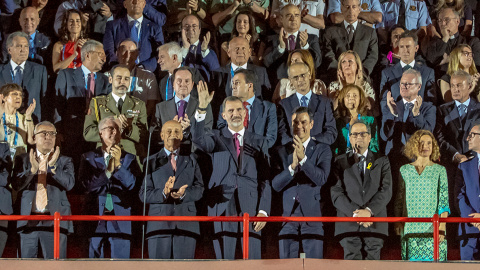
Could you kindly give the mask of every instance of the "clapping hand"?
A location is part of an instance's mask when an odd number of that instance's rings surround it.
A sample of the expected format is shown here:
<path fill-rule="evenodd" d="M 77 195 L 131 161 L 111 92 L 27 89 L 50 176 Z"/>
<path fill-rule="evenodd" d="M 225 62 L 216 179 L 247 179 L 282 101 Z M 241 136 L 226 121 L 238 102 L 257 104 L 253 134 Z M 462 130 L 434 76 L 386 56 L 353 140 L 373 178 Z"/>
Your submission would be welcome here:
<path fill-rule="evenodd" d="M 202 52 L 205 52 L 208 48 L 209 43 L 211 38 L 211 36 L 210 32 L 207 32 L 205 36 L 204 37 L 201 47 Z"/>
<path fill-rule="evenodd" d="M 36 174 L 38 172 L 39 168 L 39 164 L 36 157 L 36 152 L 33 150 L 35 149 L 31 149 L 29 155 L 30 162 L 31 166 L 31 170 L 30 170 L 32 174 Z"/>
<path fill-rule="evenodd" d="M 414 117 L 418 116 L 419 115 L 419 111 L 423 101 L 422 97 L 418 95 L 416 98 L 414 105 L 414 107 L 412 109 L 412 113 Z"/>
<path fill-rule="evenodd" d="M 392 115 L 397 115 L 397 106 L 393 97 L 392 96 L 391 92 L 389 91 L 387 94 L 387 105 Z"/>
<path fill-rule="evenodd" d="M 53 154 L 48 162 L 48 166 L 50 167 L 54 167 L 59 157 L 60 153 L 60 148 L 61 147 L 57 146 L 54 153 Z"/>
<path fill-rule="evenodd" d="M 168 180 L 165 184 L 163 192 L 166 197 L 168 197 L 170 195 L 171 191 L 173 188 L 175 181 L 175 176 L 170 176 Z"/>
<path fill-rule="evenodd" d="M 308 38 L 308 34 L 306 28 L 305 31 L 300 31 L 298 35 L 300 40 L 300 44 L 302 48 L 306 46 L 307 44 Z"/>
<path fill-rule="evenodd" d="M 37 100 L 33 99 L 32 103 L 29 105 L 25 113 L 25 116 L 27 120 L 32 120 L 32 115 L 36 107 L 36 101 Z"/>
<path fill-rule="evenodd" d="M 189 186 L 187 185 L 183 185 L 182 188 L 181 186 L 177 192 L 171 192 L 171 194 L 169 194 L 173 197 L 171 198 L 178 199 L 182 198 L 182 196 L 184 196 L 186 188 Z"/>

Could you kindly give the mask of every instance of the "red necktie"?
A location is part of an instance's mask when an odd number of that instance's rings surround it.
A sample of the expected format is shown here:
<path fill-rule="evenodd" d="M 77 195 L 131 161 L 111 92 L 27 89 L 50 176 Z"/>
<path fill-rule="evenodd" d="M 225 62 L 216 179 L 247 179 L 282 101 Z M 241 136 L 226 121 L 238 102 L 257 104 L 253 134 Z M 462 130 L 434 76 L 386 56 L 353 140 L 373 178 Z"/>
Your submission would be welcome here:
<path fill-rule="evenodd" d="M 171 163 L 174 173 L 176 170 L 176 162 L 175 158 L 176 154 L 174 153 L 172 153 L 170 154 L 171 158 Z"/>
<path fill-rule="evenodd" d="M 249 112 L 247 108 L 248 105 L 250 105 L 250 103 L 245 101 L 244 103 L 243 101 L 243 106 L 246 112 L 246 114 L 244 120 L 244 127 L 247 128 L 248 128 L 249 116 Z"/>

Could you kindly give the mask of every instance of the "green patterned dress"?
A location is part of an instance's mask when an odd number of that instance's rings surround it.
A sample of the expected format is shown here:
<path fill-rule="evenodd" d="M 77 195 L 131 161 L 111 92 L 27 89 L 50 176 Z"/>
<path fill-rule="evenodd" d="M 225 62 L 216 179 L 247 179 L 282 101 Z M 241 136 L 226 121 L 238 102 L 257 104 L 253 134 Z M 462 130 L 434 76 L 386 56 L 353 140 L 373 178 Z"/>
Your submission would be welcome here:
<path fill-rule="evenodd" d="M 436 213 L 441 214 L 444 212 L 450 212 L 448 197 L 448 184 L 446 170 L 443 166 L 436 164 L 426 167 L 420 176 L 413 165 L 408 164 L 400 167 L 400 187 L 398 200 L 403 213 L 402 216 L 415 217 L 431 217 Z M 421 261 L 433 261 L 433 227 L 432 223 L 405 223 L 404 232 L 401 242 L 402 256 L 402 260 Z M 447 241 L 445 240 L 440 243 L 439 252 L 439 259 L 443 261 L 447 259 Z M 398 203 L 396 203 L 396 208 L 398 207 Z"/>

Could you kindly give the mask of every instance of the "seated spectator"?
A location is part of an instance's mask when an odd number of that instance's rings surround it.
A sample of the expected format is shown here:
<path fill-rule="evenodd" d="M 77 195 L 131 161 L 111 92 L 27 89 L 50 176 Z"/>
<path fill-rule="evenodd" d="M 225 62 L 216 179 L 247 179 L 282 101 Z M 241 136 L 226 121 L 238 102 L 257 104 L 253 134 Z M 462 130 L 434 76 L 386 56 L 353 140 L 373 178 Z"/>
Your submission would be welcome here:
<path fill-rule="evenodd" d="M 448 102 L 452 101 L 452 94 L 450 90 L 450 83 L 451 75 L 457 71 L 462 70 L 470 74 L 475 85 L 472 92 L 470 93 L 472 97 L 478 100 L 478 95 L 480 94 L 479 87 L 477 83 L 480 74 L 477 70 L 476 65 L 474 61 L 474 56 L 472 50 L 470 46 L 466 44 L 462 44 L 454 48 L 450 54 L 450 61 L 448 65 L 448 69 L 446 74 L 441 77 L 438 81 L 439 86 L 441 91 L 444 102 Z"/>
<path fill-rule="evenodd" d="M 253 16 L 250 12 L 244 11 L 237 14 L 234 20 L 235 26 L 232 31 L 230 38 L 230 40 L 236 37 L 242 37 L 246 38 L 249 43 L 252 50 L 250 58 L 250 61 L 259 66 L 263 65 L 263 56 L 266 44 L 261 39 L 256 30 L 255 20 Z M 228 56 L 228 41 L 226 41 L 221 44 L 220 62 L 222 65 L 226 65 L 229 59 Z"/>
<path fill-rule="evenodd" d="M 382 114 L 388 114 L 388 107 L 386 106 L 387 98 L 387 93 L 390 93 L 394 100 L 394 101 L 398 101 L 402 99 L 401 92 L 401 87 L 400 87 L 402 75 L 409 69 L 413 69 L 419 72 L 421 76 L 421 86 L 419 94 L 423 100 L 436 104 L 436 91 L 434 79 L 435 78 L 434 71 L 416 59 L 416 53 L 419 49 L 417 35 L 412 31 L 406 31 L 400 36 L 399 45 L 400 62 L 393 66 L 387 68 L 382 71 L 380 87 L 380 96 L 381 100 L 380 104 L 382 109 Z"/>
<path fill-rule="evenodd" d="M 401 167 L 398 182 L 398 194 L 395 203 L 395 216 L 400 217 L 422 217 L 431 216 L 437 214 L 444 218 L 448 217 L 450 210 L 448 196 L 448 185 L 445 167 L 435 163 L 440 158 L 440 153 L 438 145 L 432 133 L 427 130 L 418 130 L 413 134 L 405 145 L 404 154 L 408 159 L 414 161 Z M 431 223 L 419 223 L 407 222 L 395 224 L 395 230 L 397 234 L 401 236 L 401 254 L 403 260 L 420 261 L 433 261 L 433 228 Z M 447 242 L 445 237 L 446 227 L 446 223 L 440 223 L 439 228 L 440 232 L 439 237 L 439 257 L 441 261 L 447 261 Z"/>
<path fill-rule="evenodd" d="M 314 0 L 302 1 L 300 0 L 290 1 L 272 0 L 272 13 L 270 17 L 270 23 L 271 27 L 275 30 L 279 30 L 281 27 L 280 15 L 280 11 L 284 6 L 288 4 L 292 4 L 298 6 L 301 11 L 301 23 L 300 31 L 307 31 L 307 33 L 315 35 L 320 38 L 320 30 L 325 28 L 325 19 L 324 14 L 326 14 L 326 2 L 322 0 Z"/>
<path fill-rule="evenodd" d="M 54 20 L 50 20 L 55 16 L 56 10 L 54 1 L 50 0 L 50 4 L 48 4 L 49 0 L 32 0 L 30 5 L 37 10 L 39 17 L 39 24 L 37 29 L 42 33 L 47 34 L 45 35 L 49 37 L 53 37 L 56 35 L 54 29 Z"/>
<path fill-rule="evenodd" d="M 354 147 L 350 141 L 350 128 L 356 121 L 360 121 L 365 124 L 370 132 L 371 140 L 368 147 L 369 150 L 375 152 L 379 152 L 378 127 L 374 117 L 369 115 L 367 105 L 368 101 L 362 88 L 353 84 L 345 86 L 340 92 L 337 98 L 338 102 L 338 106 L 334 113 L 336 124 L 336 128 L 339 133 L 337 137 L 336 142 L 332 145 L 333 153 L 339 155 L 352 151 Z"/>
<path fill-rule="evenodd" d="M 116 52 L 121 41 L 130 38 L 139 45 L 139 55 L 136 61 L 137 64 L 147 70 L 154 72 L 156 68 L 156 61 L 154 52 L 160 44 L 164 43 L 162 28 L 154 22 L 144 16 L 143 13 L 146 6 L 145 0 L 125 0 L 124 5 L 127 11 L 127 16 L 111 21 L 107 22 L 105 33 L 103 40 L 108 63 L 112 65 L 118 62 Z"/>
<path fill-rule="evenodd" d="M 311 76 L 311 87 L 314 94 L 328 96 L 328 93 L 325 85 L 323 81 L 319 79 L 314 79 L 316 78 L 315 74 L 316 74 L 312 56 L 308 50 L 297 49 L 290 53 L 287 62 L 287 66 L 289 67 L 297 62 L 301 63 L 305 63 L 309 68 Z M 278 104 L 280 100 L 290 96 L 296 92 L 288 78 L 283 78 L 278 82 L 272 99 L 275 104 Z"/>
<path fill-rule="evenodd" d="M 315 124 L 311 130 L 311 135 L 317 142 L 321 142 L 330 145 L 335 142 L 337 135 L 335 120 L 333 116 L 332 103 L 327 97 L 321 95 L 317 95 L 312 92 L 311 83 L 311 75 L 308 66 L 304 63 L 295 63 L 290 66 L 288 71 L 292 86 L 296 89 L 296 93 L 280 101 L 278 133 L 281 140 L 281 144 L 285 145 L 293 140 L 292 117 L 296 108 L 300 106 L 309 108 L 313 114 L 313 120 Z"/>
<path fill-rule="evenodd" d="M 347 85 L 352 84 L 359 86 L 362 90 L 367 98 L 366 105 L 369 111 L 372 111 L 375 105 L 375 93 L 372 87 L 364 77 L 363 67 L 360 59 L 358 55 L 355 51 L 350 50 L 345 52 L 340 55 L 338 60 L 337 77 L 337 81 L 331 82 L 327 91 L 329 96 L 333 101 L 334 110 L 338 105 L 337 98 L 340 91 L 343 87 Z"/>
<path fill-rule="evenodd" d="M 27 153 L 27 146 L 34 144 L 33 136 L 34 124 L 32 118 L 32 114 L 36 105 L 35 99 L 33 99 L 33 103 L 31 103 L 24 114 L 17 112 L 22 104 L 23 94 L 22 88 L 16 84 L 5 84 L 0 88 L 0 93 L 3 98 L 3 104 L 0 105 L 0 116 L 2 117 L 0 123 L 4 128 L 6 132 L 0 132 L 0 141 L 5 142 L 9 145 L 11 157 L 14 161 L 16 156 Z"/>
<path fill-rule="evenodd" d="M 168 14 L 166 18 L 166 23 L 162 26 L 166 36 L 166 40 L 173 41 L 177 41 L 181 39 L 182 21 L 189 15 L 193 15 L 199 18 L 199 20 L 205 21 L 207 15 L 207 11 L 208 1 L 204 0 L 170 0 L 164 1 L 166 5 Z M 162 3 L 162 0 L 155 0 Z"/>
<path fill-rule="evenodd" d="M 459 30 L 463 36 L 467 37 L 471 36 L 473 25 L 473 14 L 472 7 L 468 3 L 468 1 L 462 0 L 438 0 L 434 8 L 431 13 L 432 22 L 434 27 L 430 28 L 432 29 L 431 36 L 436 36 L 440 38 L 442 37 L 441 32 L 441 24 L 438 20 L 440 11 L 444 8 L 451 8 L 458 13 L 460 21 L 459 26 Z"/>
<path fill-rule="evenodd" d="M 359 5 L 362 9 L 358 16 L 361 23 L 373 27 L 377 24 L 382 22 L 383 18 L 383 11 L 379 0 L 361 0 Z M 342 12 L 341 8 L 342 0 L 329 0 L 328 5 L 327 15 L 332 23 L 338 24 L 346 20 L 344 12 Z"/>
<path fill-rule="evenodd" d="M 213 49 L 209 45 L 211 37 L 210 31 L 209 33 L 208 31 L 200 42 L 201 26 L 201 21 L 194 15 L 187 15 L 182 21 L 182 41 L 183 65 L 198 69 L 203 77 L 208 81 L 210 80 L 210 75 L 212 72 L 220 67 L 217 55 Z"/>
<path fill-rule="evenodd" d="M 29 56 L 28 60 L 40 64 L 44 64 L 46 65 L 50 63 L 48 57 L 51 43 L 50 38 L 45 35 L 37 30 L 38 25 L 40 20 L 36 9 L 32 7 L 26 7 L 21 11 L 19 21 L 20 26 L 22 32 L 26 33 L 29 37 Z M 5 63 L 9 60 L 8 56 L 7 45 L 4 41 L 2 48 L 2 62 Z"/>
<path fill-rule="evenodd" d="M 59 30 L 59 36 L 60 40 L 54 44 L 52 55 L 53 71 L 56 73 L 62 69 L 71 68 L 77 68 L 82 65 L 81 56 L 81 48 L 87 40 L 86 29 L 86 23 L 81 12 L 75 9 L 71 9 L 66 12 L 62 22 L 61 28 Z"/>
<path fill-rule="evenodd" d="M 379 61 L 378 66 L 379 64 L 382 71 L 384 68 L 392 66 L 396 64 L 400 61 L 399 48 L 399 42 L 401 34 L 405 33 L 405 28 L 398 25 L 396 25 L 392 27 L 391 26 L 390 31 L 387 35 L 389 35 L 389 39 L 385 38 L 386 41 L 384 45 L 383 43 L 380 48 L 380 55 L 381 59 Z"/>
<path fill-rule="evenodd" d="M 276 83 L 281 79 L 287 77 L 287 66 L 288 54 L 296 49 L 302 49 L 309 50 L 314 60 L 315 69 L 319 67 L 322 61 L 322 53 L 320 48 L 318 35 L 308 34 L 307 31 L 299 31 L 301 26 L 301 11 L 297 6 L 290 4 L 283 7 L 280 12 L 280 16 L 282 24 L 279 34 L 269 37 L 269 41 L 264 58 L 264 63 L 267 68 L 273 67 L 270 75 L 274 79 L 273 82 Z M 276 71 L 276 75 L 272 73 Z"/>
<path fill-rule="evenodd" d="M 477 66 L 480 65 L 480 40 L 476 37 L 466 36 L 460 35 L 459 29 L 460 21 L 460 14 L 452 8 L 442 8 L 438 14 L 438 20 L 440 29 L 441 37 L 437 36 L 432 39 L 429 43 L 425 55 L 427 60 L 432 67 L 436 67 L 435 71 L 440 72 L 440 76 L 447 71 L 449 60 L 450 62 L 449 56 L 452 50 L 460 44 L 468 44 L 472 49 L 474 62 Z"/>
<path fill-rule="evenodd" d="M 337 24 L 326 29 L 325 38 L 325 44 L 326 52 L 325 56 L 330 73 L 331 72 L 336 71 L 338 64 L 337 59 L 339 58 L 340 54 L 346 51 L 351 50 L 355 51 L 359 56 L 366 74 L 369 75 L 377 62 L 378 56 L 378 49 L 377 36 L 374 29 L 359 22 L 359 17 L 361 13 L 361 5 L 360 0 L 341 0 L 341 9 L 344 20 Z"/>

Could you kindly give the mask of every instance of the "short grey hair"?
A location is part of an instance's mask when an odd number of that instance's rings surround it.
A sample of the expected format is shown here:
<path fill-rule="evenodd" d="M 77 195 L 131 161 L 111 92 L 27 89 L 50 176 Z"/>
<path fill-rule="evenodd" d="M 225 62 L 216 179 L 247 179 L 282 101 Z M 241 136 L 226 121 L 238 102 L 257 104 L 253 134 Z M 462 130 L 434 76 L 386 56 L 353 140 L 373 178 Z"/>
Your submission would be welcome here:
<path fill-rule="evenodd" d="M 453 12 L 454 16 L 456 19 L 460 19 L 460 16 L 458 12 L 454 9 L 450 7 L 445 7 L 441 8 L 438 12 L 438 16 L 436 17 L 439 17 L 439 15 L 447 10 L 451 10 Z"/>
<path fill-rule="evenodd" d="M 183 60 L 183 55 L 181 46 L 176 42 L 169 42 L 159 47 L 158 50 L 166 50 L 169 56 L 169 57 L 173 57 L 173 55 L 177 55 L 177 58 L 179 62 L 182 62 Z"/>
<path fill-rule="evenodd" d="M 98 125 L 98 128 L 99 132 L 102 130 L 106 123 L 107 124 L 108 122 L 112 122 L 116 124 L 118 129 L 120 128 L 120 127 L 117 121 L 114 116 L 111 116 L 101 119 Z"/>
<path fill-rule="evenodd" d="M 39 129 L 40 126 L 46 126 L 55 128 L 56 131 L 56 128 L 54 124 L 48 121 L 42 121 L 35 125 L 34 132 L 34 134 L 36 134 L 38 129 Z"/>
<path fill-rule="evenodd" d="M 370 125 L 368 125 L 365 121 L 357 119 L 357 121 L 356 119 L 352 125 L 351 124 L 349 130 L 349 134 L 351 134 L 352 129 L 354 125 L 358 124 L 362 124 L 365 125 L 368 133 L 369 134 L 371 135 L 371 130 Z"/>
<path fill-rule="evenodd" d="M 417 83 L 422 84 L 422 80 L 421 73 L 418 71 L 412 68 L 408 69 L 407 71 L 403 72 L 403 75 L 401 76 L 408 74 L 412 74 L 416 76 L 416 79 Z"/>
<path fill-rule="evenodd" d="M 298 66 L 302 65 L 306 68 L 309 73 L 310 71 L 310 69 L 306 63 L 302 62 L 298 62 L 296 63 L 295 63 L 289 66 L 287 72 L 289 78 L 290 80 L 290 69 L 296 65 L 300 65 Z"/>
<path fill-rule="evenodd" d="M 18 31 L 10 34 L 7 39 L 7 48 L 9 48 L 13 46 L 13 41 L 15 37 L 21 37 L 25 38 L 27 42 L 29 41 L 29 37 L 26 33 L 19 31 Z"/>
<path fill-rule="evenodd" d="M 358 5 L 360 9 L 361 1 L 361 0 L 356 0 L 358 1 Z M 346 0 L 341 0 L 340 3 L 341 1 L 341 5 L 343 5 Z"/>
<path fill-rule="evenodd" d="M 467 72 L 463 70 L 460 69 L 456 71 L 451 75 L 451 80 L 454 77 L 463 77 L 461 78 L 466 79 L 467 83 L 470 84 L 472 83 L 472 76 Z"/>
<path fill-rule="evenodd" d="M 81 49 L 81 58 L 82 62 L 84 62 L 86 58 L 86 54 L 95 50 L 95 48 L 100 47 L 104 48 L 103 47 L 103 44 L 95 40 L 89 40 L 85 42 Z"/>

